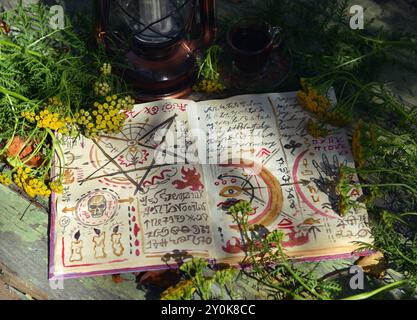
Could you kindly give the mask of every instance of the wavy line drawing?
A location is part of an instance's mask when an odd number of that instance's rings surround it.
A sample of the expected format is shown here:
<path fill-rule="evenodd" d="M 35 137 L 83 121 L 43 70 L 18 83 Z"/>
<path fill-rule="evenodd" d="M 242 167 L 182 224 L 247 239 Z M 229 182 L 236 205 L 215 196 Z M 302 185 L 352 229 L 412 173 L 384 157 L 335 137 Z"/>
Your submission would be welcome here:
<path fill-rule="evenodd" d="M 162 181 L 166 179 L 168 175 L 167 173 L 171 172 L 173 170 L 169 169 L 165 169 L 160 172 L 160 175 L 156 175 L 154 176 L 149 180 L 144 181 L 143 183 L 143 187 L 146 187 L 156 185 L 157 180 Z"/>

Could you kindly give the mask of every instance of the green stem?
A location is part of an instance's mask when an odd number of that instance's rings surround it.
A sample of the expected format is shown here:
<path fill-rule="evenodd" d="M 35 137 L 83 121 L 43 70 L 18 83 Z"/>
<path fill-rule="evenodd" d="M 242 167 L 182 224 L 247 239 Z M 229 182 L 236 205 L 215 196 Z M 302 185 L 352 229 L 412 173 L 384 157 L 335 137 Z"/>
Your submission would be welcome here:
<path fill-rule="evenodd" d="M 369 187 L 371 188 L 374 187 L 403 187 L 407 189 L 413 193 L 417 195 L 417 190 L 406 184 L 400 183 L 387 183 L 383 184 L 360 184 L 356 186 L 364 188 Z"/>
<path fill-rule="evenodd" d="M 256 277 L 246 272 L 245 271 L 245 275 L 255 280 L 269 288 L 279 291 L 281 291 L 299 300 L 306 300 L 306 299 L 295 293 L 281 286 L 274 284 L 265 282 L 264 280 L 258 277 Z"/>
<path fill-rule="evenodd" d="M 10 96 L 18 99 L 25 102 L 29 102 L 30 100 L 22 95 L 19 94 L 11 91 L 1 86 L 0 87 L 0 93 L 3 93 L 4 95 L 8 95 Z"/>
<path fill-rule="evenodd" d="M 20 160 L 20 155 L 23 150 L 27 147 L 29 143 L 31 143 L 33 136 L 37 133 L 38 129 L 38 127 L 34 127 L 36 128 L 34 129 L 21 147 L 16 156 L 15 157 L 15 158 Z"/>
<path fill-rule="evenodd" d="M 405 255 L 403 253 L 398 247 L 395 247 L 396 252 L 405 260 L 411 264 L 416 265 L 417 265 L 417 261 L 413 260 L 409 258 Z"/>
<path fill-rule="evenodd" d="M 284 266 L 287 270 L 294 278 L 296 280 L 309 292 L 318 298 L 322 300 L 327 300 L 326 298 L 322 296 L 313 289 L 308 286 L 299 276 L 298 274 L 293 271 L 291 267 L 288 263 L 284 263 Z M 280 251 L 281 255 L 284 255 L 283 251 L 281 246 L 278 246 Z"/>
<path fill-rule="evenodd" d="M 44 173 L 43 175 L 43 179 L 45 180 L 48 173 L 49 173 L 53 163 L 54 154 L 52 152 L 52 156 L 51 154 L 48 160 L 48 164 L 45 167 Z M 41 167 L 45 165 L 46 159 L 45 159 L 42 165 L 41 166 Z M 54 177 L 51 176 L 51 181 Z"/>
<path fill-rule="evenodd" d="M 0 155 L 4 155 L 2 154 L 7 150 L 8 150 L 14 139 L 19 121 L 16 115 L 12 100 L 11 101 L 10 96 L 7 95 L 10 105 L 11 108 L 14 114 L 15 120 L 15 122 L 13 132 L 10 138 L 0 152 Z"/>
<path fill-rule="evenodd" d="M 398 175 L 409 178 L 414 179 L 415 177 L 415 176 L 407 174 L 405 174 L 399 171 L 401 169 L 396 170 L 390 169 L 356 169 L 351 168 L 353 169 L 348 171 L 350 171 L 353 173 L 356 171 L 356 173 L 362 174 L 373 173 L 389 173 Z"/>
<path fill-rule="evenodd" d="M 43 59 L 45 57 L 41 54 L 40 54 L 37 52 L 29 50 L 25 50 L 25 48 L 15 44 L 9 41 L 1 40 L 0 41 L 0 45 L 3 45 L 11 47 L 27 53 L 29 54 Z"/>
<path fill-rule="evenodd" d="M 23 164 L 25 164 L 29 162 L 33 157 L 37 155 L 46 139 L 48 135 L 48 133 L 45 133 L 42 139 L 37 146 L 33 152 L 31 152 L 30 156 L 26 158 L 23 162 Z"/>
<path fill-rule="evenodd" d="M 416 119 L 412 118 L 410 115 L 401 104 L 399 105 L 398 101 L 393 98 L 392 95 L 388 94 L 385 92 L 380 92 L 379 94 L 382 96 L 381 99 L 386 100 L 388 99 L 389 105 L 394 108 L 395 111 L 399 113 L 408 121 L 414 124 L 417 124 L 417 123 Z"/>
<path fill-rule="evenodd" d="M 417 212 L 408 212 L 400 214 L 402 216 L 417 216 Z"/>
<path fill-rule="evenodd" d="M 65 157 L 64 153 L 58 140 L 55 135 L 51 130 L 52 129 L 47 128 L 46 130 L 50 135 L 52 139 L 53 145 L 53 150 L 56 150 L 57 148 L 60 157 L 64 162 Z M 60 171 L 59 175 L 62 176 L 64 164 L 60 166 Z"/>
<path fill-rule="evenodd" d="M 398 40 L 394 41 L 390 40 L 380 40 L 373 38 L 368 37 L 358 34 L 358 38 L 359 37 L 367 41 L 368 41 L 383 45 L 398 46 L 413 47 L 417 47 L 417 44 L 410 41 Z"/>
<path fill-rule="evenodd" d="M 342 299 L 340 300 L 361 300 L 368 299 L 382 292 L 391 290 L 398 287 L 402 286 L 408 282 L 407 280 L 399 280 L 401 281 L 394 282 L 377 289 L 369 292 L 356 295 Z"/>
<path fill-rule="evenodd" d="M 337 70 L 352 63 L 354 63 L 358 61 L 362 60 L 376 54 L 377 52 L 378 51 L 373 51 L 371 52 L 366 54 L 351 60 L 341 64 L 332 69 L 333 71 L 336 70 Z"/>
<path fill-rule="evenodd" d="M 65 29 L 58 29 L 38 39 L 26 47 L 27 48 L 29 48 L 44 40 L 53 35 L 56 33 L 63 31 Z"/>

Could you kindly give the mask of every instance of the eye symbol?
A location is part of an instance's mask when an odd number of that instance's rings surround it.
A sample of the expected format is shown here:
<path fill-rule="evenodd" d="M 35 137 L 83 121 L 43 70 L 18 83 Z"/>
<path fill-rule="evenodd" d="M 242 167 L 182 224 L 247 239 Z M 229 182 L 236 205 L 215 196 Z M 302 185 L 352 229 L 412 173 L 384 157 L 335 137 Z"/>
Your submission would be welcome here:
<path fill-rule="evenodd" d="M 242 191 L 241 187 L 237 186 L 225 186 L 219 193 L 219 195 L 223 197 L 227 197 L 227 198 L 239 196 L 242 192 Z"/>

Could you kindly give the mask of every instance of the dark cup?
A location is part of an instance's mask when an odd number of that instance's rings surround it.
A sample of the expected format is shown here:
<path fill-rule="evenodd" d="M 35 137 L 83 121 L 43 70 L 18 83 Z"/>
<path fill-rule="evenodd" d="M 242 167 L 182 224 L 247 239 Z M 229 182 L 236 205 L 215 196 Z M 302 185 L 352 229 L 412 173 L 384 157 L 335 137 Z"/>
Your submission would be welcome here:
<path fill-rule="evenodd" d="M 267 63 L 275 43 L 279 30 L 278 28 L 271 27 L 267 22 L 249 19 L 240 21 L 235 24 L 228 30 L 227 37 L 227 42 L 231 49 L 234 62 L 235 65 L 240 71 L 248 73 L 255 73 L 261 71 Z"/>

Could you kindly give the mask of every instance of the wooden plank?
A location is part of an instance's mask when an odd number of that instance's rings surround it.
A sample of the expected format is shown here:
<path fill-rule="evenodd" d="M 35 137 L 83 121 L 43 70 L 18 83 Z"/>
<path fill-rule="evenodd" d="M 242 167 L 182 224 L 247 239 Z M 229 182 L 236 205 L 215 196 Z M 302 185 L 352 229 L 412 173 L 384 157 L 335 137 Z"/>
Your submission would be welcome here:
<path fill-rule="evenodd" d="M 19 300 L 19 296 L 13 292 L 7 284 L 0 280 L 0 300 Z"/>
<path fill-rule="evenodd" d="M 46 300 L 47 296 L 41 291 L 34 287 L 28 282 L 24 280 L 19 278 L 16 273 L 11 270 L 5 265 L 0 262 L 0 282 L 7 284 L 7 286 L 15 289 L 25 294 L 34 299 L 39 300 Z"/>

